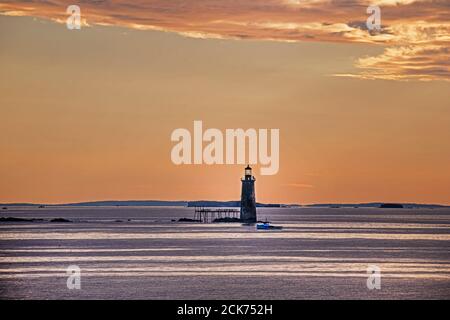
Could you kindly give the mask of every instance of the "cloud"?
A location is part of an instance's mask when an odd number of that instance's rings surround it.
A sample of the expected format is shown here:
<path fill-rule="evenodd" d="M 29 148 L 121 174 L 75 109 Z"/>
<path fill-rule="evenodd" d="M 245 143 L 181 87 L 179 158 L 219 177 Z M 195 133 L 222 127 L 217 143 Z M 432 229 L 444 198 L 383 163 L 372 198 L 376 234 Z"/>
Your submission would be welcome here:
<path fill-rule="evenodd" d="M 411 46 L 387 48 L 380 56 L 360 58 L 357 62 L 357 67 L 366 70 L 356 75 L 349 74 L 340 76 L 356 77 L 366 79 L 412 80 L 413 79 L 425 81 L 438 80 L 450 80 L 450 47 L 427 45 L 425 46 Z"/>
<path fill-rule="evenodd" d="M 446 0 L 252 0 L 162 0 L 143 1 L 109 0 L 87 1 L 78 1 L 85 25 L 112 25 L 143 30 L 158 30 L 178 33 L 185 36 L 199 38 L 247 39 L 294 42 L 301 41 L 337 42 L 346 43 L 362 43 L 389 46 L 381 56 L 361 58 L 355 63 L 360 72 L 352 74 L 340 74 L 336 76 L 353 77 L 368 79 L 412 80 L 450 80 L 447 61 L 450 38 L 450 2 Z M 61 22 L 67 19 L 66 8 L 72 1 L 55 0 L 51 1 L 1 1 L 0 12 L 5 15 L 18 15 L 39 17 Z M 379 32 L 369 32 L 366 27 L 367 7 L 374 4 L 380 6 L 382 26 Z"/>

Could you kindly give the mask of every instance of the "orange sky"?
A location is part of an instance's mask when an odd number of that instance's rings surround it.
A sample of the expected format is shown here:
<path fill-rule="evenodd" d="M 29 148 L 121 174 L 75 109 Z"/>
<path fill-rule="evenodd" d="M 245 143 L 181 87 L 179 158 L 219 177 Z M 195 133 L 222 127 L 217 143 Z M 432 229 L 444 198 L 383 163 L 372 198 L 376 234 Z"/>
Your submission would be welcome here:
<path fill-rule="evenodd" d="M 114 8 L 87 11 L 87 23 L 91 26 L 70 32 L 64 25 L 47 19 L 61 19 L 54 13 L 36 3 L 32 12 L 25 13 L 2 2 L 0 7 L 8 16 L 0 16 L 0 131 L 0 202 L 36 202 L 55 203 L 109 199 L 234 200 L 239 198 L 243 167 L 238 165 L 192 166 L 175 166 L 170 159 L 170 133 L 177 128 L 192 128 L 193 120 L 202 120 L 205 128 L 280 128 L 280 170 L 276 176 L 260 176 L 255 169 L 257 201 L 301 203 L 386 201 L 450 204 L 450 99 L 448 63 L 448 27 L 439 16 L 445 5 L 420 11 L 431 16 L 427 23 L 434 23 L 435 34 L 421 42 L 417 30 L 401 28 L 399 18 L 389 15 L 401 31 L 395 36 L 404 40 L 380 39 L 381 44 L 372 44 L 357 30 L 348 31 L 359 39 L 349 41 L 349 35 L 340 38 L 325 25 L 312 30 L 317 40 L 289 42 L 266 40 L 271 37 L 286 41 L 278 23 L 301 23 L 277 1 L 268 1 L 279 8 L 255 10 L 255 21 L 270 23 L 274 29 L 253 25 L 232 30 L 229 16 L 221 15 L 222 23 L 214 31 L 204 26 L 219 12 L 227 12 L 226 7 L 181 15 L 175 5 L 171 14 L 173 24 L 166 23 L 167 10 L 154 10 L 150 15 L 162 31 L 140 30 L 129 26 L 137 20 L 148 26 L 143 10 L 122 12 L 115 26 L 101 26 L 95 23 L 114 22 Z M 252 40 L 230 39 L 233 31 L 252 34 Z M 242 23 L 248 19 L 244 5 L 234 17 Z M 344 7 L 342 14 L 322 20 L 337 24 L 339 16 L 345 16 Z M 297 36 L 301 35 L 305 26 L 297 26 Z M 404 43 L 408 35 L 417 37 Z"/>

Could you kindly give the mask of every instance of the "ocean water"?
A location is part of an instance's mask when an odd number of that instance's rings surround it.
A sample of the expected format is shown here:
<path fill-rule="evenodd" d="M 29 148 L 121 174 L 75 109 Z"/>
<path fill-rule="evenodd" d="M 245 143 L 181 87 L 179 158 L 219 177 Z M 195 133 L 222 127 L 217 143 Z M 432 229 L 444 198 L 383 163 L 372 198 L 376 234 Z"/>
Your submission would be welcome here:
<path fill-rule="evenodd" d="M 45 221 L 29 222 L 0 222 L 0 299 L 450 299 L 450 209 L 310 208 L 258 208 L 258 218 L 283 226 L 283 230 L 257 231 L 254 226 L 230 224 L 181 223 L 172 221 L 184 217 L 193 218 L 193 208 L 168 207 L 117 207 L 75 208 L 54 207 L 50 208 L 12 208 L 0 211 L 0 217 L 41 218 Z M 67 289 L 67 268 L 72 265 L 79 266 L 81 289 Z M 380 270 L 380 290 L 367 288 L 368 266 L 377 266 Z M 67 218 L 73 223 L 49 223 L 52 218 Z"/>

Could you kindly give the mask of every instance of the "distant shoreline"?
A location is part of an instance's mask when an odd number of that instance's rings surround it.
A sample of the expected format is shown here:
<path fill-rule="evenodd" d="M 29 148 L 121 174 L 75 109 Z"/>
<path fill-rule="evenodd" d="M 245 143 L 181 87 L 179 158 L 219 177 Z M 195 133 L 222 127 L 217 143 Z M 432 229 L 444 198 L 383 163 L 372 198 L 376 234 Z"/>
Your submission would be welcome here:
<path fill-rule="evenodd" d="M 109 200 L 107 201 L 98 201 L 71 203 L 53 204 L 31 203 L 6 203 L 0 204 L 0 208 L 15 207 L 88 207 L 111 206 L 123 207 L 132 206 L 161 206 L 165 207 L 169 206 L 182 207 L 239 207 L 240 201 L 208 201 L 204 200 L 200 201 L 172 201 L 150 200 L 127 200 L 123 201 Z M 335 203 L 313 204 L 302 205 L 298 204 L 271 204 L 257 203 L 257 207 L 278 208 L 314 207 L 347 208 L 378 208 L 388 204 L 400 205 L 404 208 L 445 208 L 450 207 L 449 205 L 432 204 L 408 203 L 373 202 L 369 203 Z"/>

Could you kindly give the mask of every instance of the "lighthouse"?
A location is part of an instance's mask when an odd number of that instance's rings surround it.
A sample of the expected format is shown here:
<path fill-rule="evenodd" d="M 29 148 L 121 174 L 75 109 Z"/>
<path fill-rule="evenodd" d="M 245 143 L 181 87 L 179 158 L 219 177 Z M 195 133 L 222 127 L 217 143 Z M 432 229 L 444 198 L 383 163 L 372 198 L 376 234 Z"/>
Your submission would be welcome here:
<path fill-rule="evenodd" d="M 252 168 L 248 165 L 245 169 L 245 175 L 243 179 L 241 179 L 242 185 L 241 200 L 240 215 L 240 219 L 244 222 L 253 223 L 257 221 L 256 214 L 255 188 L 255 179 L 252 175 Z"/>

